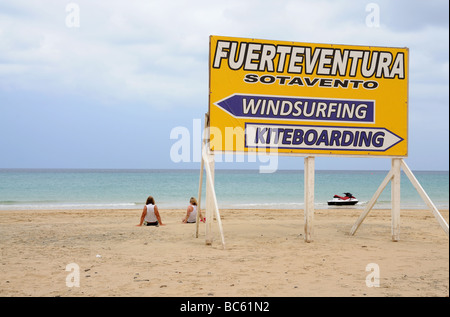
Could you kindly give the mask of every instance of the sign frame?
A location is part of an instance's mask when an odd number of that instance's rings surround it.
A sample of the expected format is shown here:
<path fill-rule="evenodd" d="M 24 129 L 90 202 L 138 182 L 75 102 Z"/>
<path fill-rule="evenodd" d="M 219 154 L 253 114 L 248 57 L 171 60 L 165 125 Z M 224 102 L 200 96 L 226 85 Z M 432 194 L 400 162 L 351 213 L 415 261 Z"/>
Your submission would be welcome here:
<path fill-rule="evenodd" d="M 209 72 L 209 100 L 208 113 L 209 117 L 208 136 L 211 140 L 209 149 L 212 153 L 237 154 L 260 153 L 290 156 L 386 157 L 391 158 L 398 157 L 407 158 L 409 148 L 409 109 L 408 105 L 409 95 L 409 49 L 396 47 L 366 46 L 306 43 L 219 36 L 210 35 Z M 244 144 L 247 143 L 245 126 L 250 123 L 298 125 L 303 126 L 328 126 L 340 128 L 365 129 L 372 128 L 376 130 L 385 129 L 400 139 L 382 150 L 371 150 L 370 147 L 350 150 L 341 148 L 335 149 L 324 148 L 320 149 L 288 148 L 263 145 L 256 147 L 238 147 L 238 138 L 244 138 Z M 374 68 L 380 65 L 382 52 L 387 56 L 390 52 L 392 57 L 390 64 L 392 77 L 388 73 L 387 63 L 379 67 L 381 76 L 374 79 L 370 77 L 363 83 L 358 76 L 358 65 L 362 69 L 363 60 L 361 56 L 354 64 L 352 57 L 347 59 L 346 73 L 342 76 L 338 69 L 335 78 L 337 87 L 330 87 L 332 77 L 314 74 L 295 74 L 286 72 L 276 73 L 278 55 L 272 59 L 274 66 L 271 73 L 266 71 L 269 63 L 266 57 L 263 71 L 255 70 L 247 71 L 243 65 L 257 67 L 257 62 L 261 62 L 263 49 L 267 47 L 290 47 L 291 51 L 294 49 L 313 52 L 316 57 L 315 70 L 331 65 L 330 55 L 320 55 L 326 52 L 344 52 L 366 54 L 380 57 Z M 257 108 L 258 103 L 264 104 L 264 98 L 274 98 L 266 103 L 271 106 L 272 114 L 280 116 L 286 108 L 288 98 L 303 98 L 303 109 L 305 114 L 307 109 L 305 100 L 317 98 L 317 114 L 334 113 L 346 108 L 348 113 L 354 113 L 359 102 L 373 113 L 373 119 L 365 119 L 364 123 L 346 120 L 331 120 L 325 117 L 302 120 L 279 118 L 270 117 L 268 109 L 260 118 L 249 116 L 234 115 L 225 107 L 218 105 L 225 100 L 232 111 L 237 107 L 227 99 L 235 96 L 248 97 L 242 109 L 238 109 L 241 113 L 246 105 L 247 114 L 251 111 L 256 114 L 263 107 Z M 218 52 L 219 40 L 235 45 L 234 58 L 244 59 L 240 68 L 234 70 L 230 68 L 231 46 Z M 258 56 L 256 49 L 250 52 L 248 48 L 243 58 L 236 49 L 245 45 L 262 47 Z M 295 87 L 291 86 L 281 87 L 281 83 L 286 84 L 288 75 L 293 81 L 296 77 L 298 82 L 303 79 L 303 86 Z M 232 133 L 231 138 L 236 138 L 236 142 L 227 142 L 226 128 L 239 128 L 243 130 Z M 278 83 L 245 82 L 251 80 L 257 78 L 278 78 Z M 297 55 L 297 62 L 303 56 L 303 64 L 297 63 L 296 67 L 302 67 L 306 70 L 306 53 Z M 386 101 L 392 99 L 398 109 L 392 114 Z M 337 101 L 356 100 L 355 104 L 345 103 L 338 110 Z M 289 70 L 289 65 L 293 66 L 286 53 L 284 69 Z M 385 96 L 386 92 L 399 91 L 398 97 L 396 93 L 389 99 Z M 278 107 L 284 103 L 285 108 L 274 112 L 276 102 Z M 349 89 L 349 84 L 352 80 L 358 87 Z M 353 68 L 357 69 L 354 77 L 348 76 Z M 373 102 L 373 110 L 369 109 L 365 103 Z M 329 140 L 322 139 L 322 145 L 331 141 L 331 135 Z M 342 83 L 348 83 L 346 88 L 341 87 Z M 328 87 L 319 87 L 318 82 Z M 232 143 L 232 148 L 224 145 Z M 377 88 L 368 89 L 371 85 Z M 311 87 L 304 87 L 309 83 Z"/>

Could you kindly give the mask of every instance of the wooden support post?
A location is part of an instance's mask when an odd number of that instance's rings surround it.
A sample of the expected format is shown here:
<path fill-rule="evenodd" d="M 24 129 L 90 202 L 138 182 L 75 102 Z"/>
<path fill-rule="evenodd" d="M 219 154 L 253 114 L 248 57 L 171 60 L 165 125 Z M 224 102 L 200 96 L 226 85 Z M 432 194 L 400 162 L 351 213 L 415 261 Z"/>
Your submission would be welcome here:
<path fill-rule="evenodd" d="M 429 197 L 424 190 L 411 171 L 407 165 L 404 161 L 405 160 L 401 160 L 401 167 L 409 179 L 410 181 L 429 208 L 446 234 L 449 235 L 449 226 Z"/>
<path fill-rule="evenodd" d="M 206 130 L 208 122 L 208 114 L 205 114 L 204 124 L 204 128 L 202 136 L 201 157 L 201 163 L 199 180 L 198 197 L 197 195 L 198 201 L 196 221 L 196 232 L 195 237 L 198 238 L 199 232 L 199 226 L 201 211 L 201 201 L 203 182 L 204 163 L 203 154 L 203 150 L 206 146 Z"/>
<path fill-rule="evenodd" d="M 391 169 L 385 178 L 382 182 L 377 190 L 373 196 L 360 216 L 356 222 L 353 226 L 350 232 L 350 235 L 354 235 L 359 227 L 375 204 L 380 195 L 383 191 L 393 176 L 393 170 Z"/>
<path fill-rule="evenodd" d="M 391 181 L 391 227 L 392 241 L 399 241 L 400 227 L 400 208 L 401 204 L 400 203 L 401 197 L 400 193 L 401 183 L 401 169 L 400 167 L 401 163 L 401 159 L 393 158 L 391 164 L 391 168 L 393 175 Z"/>
<path fill-rule="evenodd" d="M 225 243 L 222 224 L 217 201 L 214 188 L 214 173 L 212 168 L 211 170 L 211 164 L 214 168 L 214 154 L 208 154 L 205 148 L 202 154 L 206 163 L 207 186 L 206 207 L 206 226 L 207 230 L 206 239 L 206 244 L 211 245 L 213 240 L 212 233 L 212 226 L 213 218 L 212 211 L 214 211 L 218 224 L 222 242 L 223 249 L 225 249 Z M 213 210 L 210 209 L 213 208 Z"/>
<path fill-rule="evenodd" d="M 315 164 L 314 157 L 305 157 L 304 162 L 304 175 L 305 179 L 304 192 L 304 228 L 304 238 L 305 242 L 312 242 L 313 232 L 314 208 L 314 174 Z"/>
<path fill-rule="evenodd" d="M 449 235 L 449 226 L 431 200 L 421 186 L 403 159 L 395 158 L 392 161 L 391 169 L 358 219 L 351 229 L 350 234 L 354 235 L 361 224 L 369 212 L 373 207 L 376 201 L 386 186 L 391 180 L 391 225 L 392 241 L 399 241 L 400 223 L 400 212 L 401 208 L 400 199 L 401 168 L 405 173 L 410 181 L 434 215 L 440 225 L 447 235 Z"/>
<path fill-rule="evenodd" d="M 206 169 L 211 172 L 210 178 L 207 174 L 206 185 L 206 201 L 205 205 L 206 215 L 206 239 L 205 243 L 208 245 L 211 245 L 213 240 L 212 225 L 213 221 L 214 205 L 213 197 L 214 191 L 214 164 L 215 166 L 214 158 L 214 154 L 203 154 Z"/>
<path fill-rule="evenodd" d="M 203 183 L 204 162 L 203 158 L 201 158 L 201 159 L 201 164 L 199 180 L 198 196 L 198 204 L 197 209 L 198 207 L 196 218 L 196 232 L 195 237 L 198 238 L 199 232 L 199 226 L 201 210 L 201 198 Z"/>

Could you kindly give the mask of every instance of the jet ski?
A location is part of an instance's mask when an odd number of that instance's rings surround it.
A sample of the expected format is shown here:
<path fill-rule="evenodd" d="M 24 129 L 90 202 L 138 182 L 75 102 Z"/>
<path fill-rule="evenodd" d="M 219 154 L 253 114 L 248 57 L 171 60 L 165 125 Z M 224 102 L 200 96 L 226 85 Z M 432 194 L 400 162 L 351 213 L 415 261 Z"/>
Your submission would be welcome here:
<path fill-rule="evenodd" d="M 344 193 L 345 196 L 334 195 L 333 199 L 332 200 L 328 200 L 328 205 L 346 206 L 347 205 L 354 205 L 358 203 L 358 199 L 357 199 L 350 193 Z"/>

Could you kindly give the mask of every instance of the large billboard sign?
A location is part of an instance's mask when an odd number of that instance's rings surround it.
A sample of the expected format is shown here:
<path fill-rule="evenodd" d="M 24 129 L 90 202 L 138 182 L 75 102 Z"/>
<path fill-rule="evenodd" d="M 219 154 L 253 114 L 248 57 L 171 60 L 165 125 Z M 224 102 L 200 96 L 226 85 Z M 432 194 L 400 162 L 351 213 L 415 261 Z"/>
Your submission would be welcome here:
<path fill-rule="evenodd" d="M 406 157 L 408 152 L 408 48 L 397 48 L 304 43 L 214 36 L 210 36 L 210 60 L 209 65 L 210 81 L 209 111 L 211 140 L 210 145 L 212 151 L 240 153 L 259 151 L 269 151 L 284 154 L 348 156 L 379 156 Z"/>

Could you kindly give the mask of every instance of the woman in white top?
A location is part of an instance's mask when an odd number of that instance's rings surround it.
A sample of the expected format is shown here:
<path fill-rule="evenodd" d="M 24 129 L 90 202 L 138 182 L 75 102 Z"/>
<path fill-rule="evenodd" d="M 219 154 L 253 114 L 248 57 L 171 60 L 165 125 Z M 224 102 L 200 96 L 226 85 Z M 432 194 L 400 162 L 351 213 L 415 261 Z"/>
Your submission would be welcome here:
<path fill-rule="evenodd" d="M 163 226 L 164 224 L 162 223 L 158 208 L 155 204 L 154 198 L 150 195 L 147 199 L 146 204 L 144 207 L 141 217 L 140 222 L 138 226 L 142 226 L 143 224 L 146 226 L 159 226 L 159 225 Z"/>
<path fill-rule="evenodd" d="M 197 214 L 197 202 L 195 198 L 191 196 L 190 201 L 190 205 L 188 206 L 186 215 L 182 220 L 183 223 L 194 223 L 196 222 Z M 205 220 L 201 218 L 202 216 L 200 211 L 198 211 L 202 222 L 203 221 Z"/>

